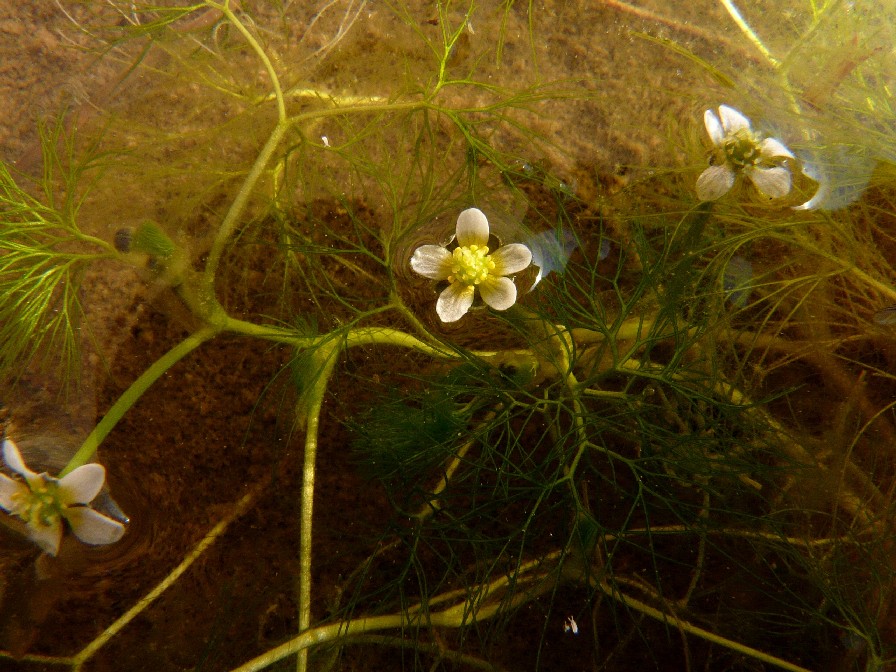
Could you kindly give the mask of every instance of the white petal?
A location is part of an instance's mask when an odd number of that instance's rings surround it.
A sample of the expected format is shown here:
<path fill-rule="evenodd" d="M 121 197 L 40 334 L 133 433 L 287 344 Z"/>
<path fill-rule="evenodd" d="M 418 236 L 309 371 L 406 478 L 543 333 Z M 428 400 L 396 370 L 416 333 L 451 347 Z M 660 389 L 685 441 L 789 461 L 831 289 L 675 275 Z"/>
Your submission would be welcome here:
<path fill-rule="evenodd" d="M 423 245 L 415 250 L 410 262 L 412 269 L 419 274 L 433 280 L 445 280 L 451 273 L 451 264 L 452 254 L 442 247 L 435 245 Z"/>
<path fill-rule="evenodd" d="M 4 475 L 0 474 L 0 507 L 13 514 L 18 512 L 18 507 L 14 500 L 14 495 L 19 494 L 26 494 L 30 492 L 29 488 L 23 483 L 12 479 Z"/>
<path fill-rule="evenodd" d="M 797 206 L 793 206 L 793 210 L 812 210 L 820 207 L 821 204 L 827 199 L 830 191 L 825 184 L 817 189 L 815 195 L 807 201 Z"/>
<path fill-rule="evenodd" d="M 775 158 L 784 157 L 795 158 L 793 153 L 780 141 L 775 138 L 766 138 L 759 144 L 760 155 L 765 158 Z"/>
<path fill-rule="evenodd" d="M 28 524 L 29 538 L 37 544 L 42 550 L 50 555 L 55 556 L 58 552 L 62 536 L 62 525 L 61 520 L 57 518 L 54 523 L 48 526 L 42 526 L 36 527 Z"/>
<path fill-rule="evenodd" d="M 489 277 L 479 286 L 482 297 L 485 303 L 496 310 L 505 310 L 511 307 L 516 302 L 517 292 L 515 285 L 509 278 L 503 277 Z"/>
<path fill-rule="evenodd" d="M 749 130 L 751 127 L 750 122 L 745 116 L 735 109 L 725 105 L 719 105 L 719 111 L 721 122 L 725 135 L 732 135 L 741 130 Z"/>
<path fill-rule="evenodd" d="M 125 531 L 124 525 L 95 511 L 88 507 L 70 507 L 65 512 L 65 516 L 71 526 L 73 532 L 82 542 L 93 545 L 102 545 L 114 543 L 122 537 Z"/>
<path fill-rule="evenodd" d="M 791 189 L 791 173 L 786 167 L 778 167 L 764 168 L 757 166 L 750 166 L 745 169 L 746 174 L 753 182 L 757 189 L 765 195 L 771 198 L 780 198 L 787 195 Z"/>
<path fill-rule="evenodd" d="M 460 319 L 469 309 L 472 306 L 475 290 L 474 286 L 468 286 L 461 283 L 452 283 L 441 293 L 437 302 L 436 309 L 438 315 L 442 322 L 454 322 Z"/>
<path fill-rule="evenodd" d="M 105 479 L 105 470 L 100 464 L 92 463 L 79 467 L 61 479 L 58 486 L 58 498 L 63 505 L 80 504 L 86 504 L 92 501 L 100 491 Z"/>
<path fill-rule="evenodd" d="M 494 252 L 490 257 L 495 264 L 494 274 L 500 276 L 507 275 L 521 271 L 528 267 L 532 261 L 532 254 L 530 250 L 527 246 L 520 243 L 514 243 L 503 246 Z"/>
<path fill-rule="evenodd" d="M 714 110 L 706 110 L 704 114 L 704 121 L 707 132 L 714 145 L 718 146 L 722 144 L 724 139 L 725 133 L 717 115 Z"/>
<path fill-rule="evenodd" d="M 25 477 L 29 480 L 40 477 L 37 473 L 32 471 L 26 466 L 19 450 L 15 443 L 9 439 L 5 439 L 3 443 L 3 455 L 5 463 L 9 466 L 9 468 Z"/>
<path fill-rule="evenodd" d="M 489 226 L 488 221 L 484 213 L 476 208 L 470 208 L 460 213 L 457 223 L 456 233 L 458 245 L 464 247 L 472 245 L 484 246 L 487 245 L 489 236 Z"/>
<path fill-rule="evenodd" d="M 734 171 L 726 164 L 711 166 L 704 171 L 699 177 L 697 181 L 696 187 L 698 198 L 702 201 L 712 201 L 719 198 L 730 190 L 734 183 L 735 177 Z"/>
<path fill-rule="evenodd" d="M 799 153 L 801 172 L 819 184 L 817 190 L 810 200 L 795 209 L 811 209 L 836 210 L 844 208 L 858 200 L 867 187 L 876 163 L 870 156 L 870 150 L 866 147 L 857 147 L 840 144 L 832 144 L 819 147 L 813 150 L 804 150 Z"/>

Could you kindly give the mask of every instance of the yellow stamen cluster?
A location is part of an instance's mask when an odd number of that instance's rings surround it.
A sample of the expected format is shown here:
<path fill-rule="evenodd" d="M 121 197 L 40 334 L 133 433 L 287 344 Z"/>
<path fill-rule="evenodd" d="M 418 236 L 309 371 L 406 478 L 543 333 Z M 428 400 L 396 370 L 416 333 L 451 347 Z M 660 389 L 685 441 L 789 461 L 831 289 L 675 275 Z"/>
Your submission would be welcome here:
<path fill-rule="evenodd" d="M 495 268 L 495 262 L 488 257 L 489 250 L 487 246 L 471 245 L 457 248 L 453 251 L 452 272 L 448 278 L 449 282 L 459 282 L 466 285 L 477 285 L 486 280 Z"/>
<path fill-rule="evenodd" d="M 728 162 L 737 166 L 742 166 L 754 165 L 758 160 L 760 156 L 759 144 L 755 135 L 748 130 L 741 130 L 734 136 L 726 139 L 723 149 Z"/>
<path fill-rule="evenodd" d="M 52 525 L 60 518 L 60 505 L 58 501 L 56 484 L 52 482 L 45 482 L 38 485 L 33 485 L 34 489 L 14 494 L 12 498 L 16 506 L 16 514 L 33 527 L 44 527 Z"/>

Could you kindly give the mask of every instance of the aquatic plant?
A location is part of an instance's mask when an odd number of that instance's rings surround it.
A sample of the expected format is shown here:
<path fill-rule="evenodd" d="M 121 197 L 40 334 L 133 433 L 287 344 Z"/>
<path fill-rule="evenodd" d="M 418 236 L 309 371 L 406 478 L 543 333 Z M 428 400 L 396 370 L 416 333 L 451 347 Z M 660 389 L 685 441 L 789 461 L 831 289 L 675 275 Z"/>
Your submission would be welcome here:
<path fill-rule="evenodd" d="M 78 444 L 56 479 L 25 467 L 43 462 L 23 438 L 5 461 L 19 477 L 0 479 L 1 523 L 55 551 L 65 521 L 89 543 L 121 537 L 123 524 L 86 514 L 105 473 L 134 521 L 122 542 L 97 549 L 66 543 L 55 560 L 26 543 L 4 547 L 3 656 L 25 667 L 148 669 L 568 669 L 697 668 L 878 669 L 896 661 L 892 519 L 896 414 L 890 309 L 896 300 L 893 176 L 838 176 L 825 143 L 882 146 L 862 154 L 881 164 L 889 155 L 886 95 L 840 95 L 888 77 L 873 45 L 866 60 L 827 51 L 842 76 L 800 87 L 801 54 L 872 28 L 840 17 L 844 4 L 796 1 L 787 21 L 753 20 L 775 33 L 769 47 L 730 0 L 720 0 L 744 39 L 613 0 L 599 11 L 619 13 L 618 50 L 640 65 L 633 98 L 658 97 L 633 116 L 615 83 L 626 61 L 601 56 L 599 35 L 575 34 L 588 48 L 541 37 L 538 31 L 576 25 L 532 4 L 415 6 L 411 3 L 257 3 L 209 0 L 193 4 L 114 3 L 109 26 L 82 26 L 104 63 L 121 65 L 107 96 L 43 128 L 44 172 L 0 174 L 0 366 L 21 400 L 45 394 L 48 370 L 59 378 L 50 413 L 62 416 L 80 368 L 97 384 L 100 415 L 80 412 Z M 17 439 L 42 432 L 32 407 L 20 400 L 5 431 Z M 847 177 L 857 185 L 842 213 L 824 210 Z M 765 198 L 721 198 L 743 175 Z M 851 122 L 867 117 L 874 138 L 865 141 Z M 552 78 L 559 51 L 569 79 Z M 707 169 L 704 132 L 711 138 L 713 162 Z M 476 290 L 490 311 L 472 311 Z M 96 308 L 121 299 L 112 317 Z"/>
<path fill-rule="evenodd" d="M 729 191 L 734 184 L 736 176 L 741 172 L 749 178 L 760 192 L 771 198 L 781 198 L 791 191 L 791 175 L 788 167 L 780 164 L 783 159 L 795 158 L 792 152 L 775 138 L 764 138 L 752 130 L 750 121 L 735 109 L 722 104 L 717 111 L 707 110 L 703 116 L 707 132 L 716 149 L 711 166 L 702 172 L 696 184 L 698 197 L 705 201 L 716 200 Z"/>
<path fill-rule="evenodd" d="M 7 466 L 25 480 L 18 482 L 0 473 L 0 506 L 11 515 L 19 517 L 26 523 L 29 536 L 46 553 L 55 556 L 58 552 L 63 532 L 62 520 L 66 521 L 77 538 L 87 544 L 102 545 L 116 543 L 123 535 L 126 528 L 123 524 L 96 511 L 88 506 L 99 494 L 105 479 L 105 470 L 101 465 L 93 463 L 81 466 L 59 479 L 54 478 L 45 473 L 37 474 L 27 467 L 15 443 L 6 438 L 3 442 L 3 457 Z"/>
<path fill-rule="evenodd" d="M 448 282 L 448 286 L 442 291 L 436 305 L 436 310 L 442 322 L 453 322 L 459 320 L 472 307 L 475 291 L 478 286 L 483 301 L 495 310 L 506 310 L 516 303 L 517 293 L 516 286 L 508 276 L 523 270 L 532 262 L 532 254 L 528 247 L 519 243 L 511 243 L 500 247 L 490 254 L 488 246 L 489 236 L 488 220 L 482 211 L 475 208 L 469 208 L 459 214 L 455 234 L 457 245 L 452 251 L 438 245 L 424 245 L 415 250 L 410 262 L 414 271 L 432 280 Z"/>

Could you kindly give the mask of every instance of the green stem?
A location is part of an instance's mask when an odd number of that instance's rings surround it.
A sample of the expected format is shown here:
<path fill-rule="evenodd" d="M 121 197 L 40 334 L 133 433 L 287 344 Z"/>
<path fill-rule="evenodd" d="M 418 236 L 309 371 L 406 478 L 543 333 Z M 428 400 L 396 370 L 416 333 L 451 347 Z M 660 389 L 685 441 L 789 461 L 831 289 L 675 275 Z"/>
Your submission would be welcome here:
<path fill-rule="evenodd" d="M 263 172 L 288 129 L 303 122 L 330 116 L 337 116 L 358 113 L 378 113 L 424 109 L 432 106 L 426 101 L 412 101 L 412 102 L 366 105 L 356 105 L 319 110 L 300 114 L 288 118 L 284 116 L 280 117 L 268 140 L 257 158 L 220 226 L 213 242 L 205 268 L 205 276 L 207 284 L 212 285 L 217 268 L 227 242 L 233 233 L 245 208 L 249 198 Z"/>
<path fill-rule="evenodd" d="M 206 285 L 213 287 L 216 270 L 226 244 L 234 230 L 244 210 L 249 197 L 257 182 L 287 130 L 293 124 L 287 118 L 284 98 L 278 76 L 268 55 L 252 34 L 232 11 L 228 1 L 221 4 L 207 0 L 207 6 L 220 10 L 226 18 L 243 36 L 264 65 L 273 86 L 277 105 L 278 121 L 267 142 L 257 158 L 219 228 L 211 249 L 205 269 Z"/>
<path fill-rule="evenodd" d="M 166 353 L 150 366 L 118 399 L 88 436 L 82 445 L 59 475 L 64 476 L 91 459 L 98 447 L 123 416 L 157 379 L 167 372 L 178 361 L 218 333 L 215 328 L 206 328 L 193 333 Z"/>
<path fill-rule="evenodd" d="M 874 277 L 854 264 L 848 263 L 819 247 L 802 239 L 798 239 L 795 243 L 798 246 L 825 259 L 830 262 L 839 266 L 842 271 L 852 275 L 860 281 L 865 283 L 887 298 L 888 302 L 896 300 L 896 290 L 891 286 L 874 278 Z"/>
<path fill-rule="evenodd" d="M 434 357 L 458 359 L 459 355 L 455 352 L 447 348 L 438 348 L 424 342 L 416 337 L 399 330 L 383 327 L 352 328 L 346 336 L 347 347 L 366 345 L 390 345 L 411 348 Z M 485 355 L 492 353 L 479 353 Z"/>
<path fill-rule="evenodd" d="M 460 628 L 469 624 L 487 620 L 501 613 L 510 613 L 526 602 L 532 601 L 555 586 L 555 581 L 545 581 L 546 575 L 542 570 L 543 558 L 526 564 L 516 576 L 519 593 L 508 601 L 496 600 L 485 601 L 488 596 L 508 587 L 512 579 L 506 576 L 472 590 L 463 589 L 443 594 L 427 602 L 427 607 L 455 599 L 460 601 L 436 613 L 421 605 L 411 607 L 400 613 L 361 618 L 320 626 L 307 630 L 291 640 L 236 668 L 230 672 L 258 672 L 289 656 L 318 645 L 341 640 L 363 633 L 395 628 L 412 629 L 427 627 Z M 520 577 L 528 569 L 536 574 L 531 577 Z M 529 585 L 530 590 L 522 590 Z"/>
<path fill-rule="evenodd" d="M 278 76 L 267 54 L 255 38 L 229 7 L 229 1 L 222 5 L 208 0 L 207 5 L 212 8 L 220 10 L 228 21 L 238 30 L 262 62 L 271 80 L 277 105 L 279 122 L 283 122 L 286 118 L 286 112 L 284 98 Z"/>
<path fill-rule="evenodd" d="M 441 348 L 431 345 L 412 335 L 399 330 L 385 327 L 362 327 L 350 329 L 345 336 L 346 347 L 369 345 L 392 345 L 416 350 L 433 357 L 457 359 L 460 355 L 447 348 Z M 310 337 L 300 336 L 294 331 L 280 327 L 261 325 L 227 316 L 220 321 L 222 330 L 302 348 L 312 348 L 320 346 L 333 339 L 335 334 Z M 481 356 L 488 356 L 494 353 L 483 352 L 475 354 Z"/>
<path fill-rule="evenodd" d="M 403 614 L 387 615 L 356 619 L 348 622 L 325 625 L 309 630 L 281 645 L 232 670 L 232 672 L 257 672 L 266 668 L 278 661 L 316 645 L 336 641 L 355 634 L 402 627 L 407 625 L 408 618 Z"/>
<path fill-rule="evenodd" d="M 634 610 L 664 623 L 670 623 L 681 631 L 721 646 L 751 658 L 791 672 L 811 672 L 808 669 L 772 655 L 704 629 L 690 623 L 676 616 L 654 608 L 649 605 L 619 591 L 611 585 L 601 584 L 601 589 L 604 594 Z"/>
<path fill-rule="evenodd" d="M 305 418 L 306 431 L 304 451 L 303 480 L 301 495 L 299 592 L 299 634 L 307 631 L 311 624 L 311 579 L 313 512 L 316 466 L 316 458 L 320 417 L 324 395 L 335 365 L 340 348 L 339 340 L 331 339 L 329 344 L 321 347 L 314 355 L 318 364 L 318 374 L 313 387 L 309 392 L 308 405 Z M 307 649 L 299 649 L 297 659 L 296 672 L 305 672 L 307 668 Z"/>
<path fill-rule="evenodd" d="M 79 230 L 74 230 L 74 237 L 80 242 L 96 246 L 102 249 L 102 253 L 87 254 L 82 256 L 101 258 L 119 258 L 120 254 L 111 243 L 105 240 L 88 234 L 83 233 Z"/>
<path fill-rule="evenodd" d="M 776 68 L 780 65 L 780 61 L 774 57 L 764 43 L 746 21 L 734 4 L 732 0 L 720 0 L 722 4 L 728 12 L 731 17 L 747 38 L 771 65 Z"/>
<path fill-rule="evenodd" d="M 269 478 L 256 485 L 236 503 L 232 510 L 209 531 L 204 537 L 164 579 L 149 593 L 139 600 L 124 614 L 107 628 L 87 646 L 72 658 L 73 672 L 78 672 L 86 661 L 88 660 L 126 626 L 152 604 L 179 579 L 206 550 L 219 539 L 233 522 L 247 512 L 269 485 Z"/>
<path fill-rule="evenodd" d="M 393 289 L 390 293 L 390 305 L 401 314 L 421 337 L 433 343 L 437 342 L 426 327 L 409 308 L 405 305 L 403 301 Z"/>
<path fill-rule="evenodd" d="M 216 271 L 226 245 L 237 225 L 250 196 L 273 154 L 286 132 L 292 124 L 287 120 L 280 120 L 275 127 L 266 143 L 257 158 L 220 226 L 213 242 L 205 268 L 205 278 L 208 285 L 213 286 Z"/>
<path fill-rule="evenodd" d="M 424 100 L 415 100 L 403 102 L 347 105 L 341 107 L 337 106 L 306 112 L 290 117 L 287 121 L 291 124 L 300 124 L 305 122 L 327 117 L 356 114 L 412 111 L 416 110 L 433 109 L 447 114 L 453 110 L 440 107 Z M 485 108 L 476 108 L 472 111 L 480 112 Z"/>
<path fill-rule="evenodd" d="M 461 590 L 439 596 L 429 602 L 429 607 L 459 596 L 460 602 L 437 612 L 411 608 L 401 613 L 371 617 L 361 617 L 348 621 L 320 626 L 306 631 L 289 641 L 236 668 L 231 672 L 258 672 L 289 656 L 311 647 L 348 638 L 363 633 L 396 628 L 412 628 L 421 626 L 459 628 L 472 623 L 488 620 L 498 614 L 510 612 L 554 586 L 556 581 L 545 580 L 550 575 L 542 573 L 530 579 L 534 582 L 529 591 L 523 591 L 508 604 L 499 600 L 486 602 L 486 596 L 499 590 L 508 579 L 504 577 L 475 591 Z M 599 582 L 595 585 L 607 596 L 633 610 L 664 623 L 670 623 L 680 631 L 790 672 L 810 672 L 806 668 L 691 624 L 672 613 L 664 612 L 621 592 L 615 587 L 604 582 Z M 469 601 L 470 594 L 480 596 L 478 601 Z M 537 562 L 537 567 L 543 567 L 543 558 Z"/>

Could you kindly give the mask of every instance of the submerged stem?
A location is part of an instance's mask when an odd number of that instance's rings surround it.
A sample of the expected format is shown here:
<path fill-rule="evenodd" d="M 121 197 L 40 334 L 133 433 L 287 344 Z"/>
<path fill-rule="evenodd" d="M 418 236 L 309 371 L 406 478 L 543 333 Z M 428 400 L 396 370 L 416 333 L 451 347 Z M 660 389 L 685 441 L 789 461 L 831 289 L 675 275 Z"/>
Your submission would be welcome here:
<path fill-rule="evenodd" d="M 216 271 L 226 245 L 237 226 L 250 196 L 267 165 L 291 124 L 288 120 L 280 120 L 275 127 L 263 148 L 259 154 L 217 232 L 208 257 L 205 268 L 205 280 L 209 285 L 213 285 Z"/>
<path fill-rule="evenodd" d="M 251 33 L 230 8 L 228 2 L 222 5 L 210 0 L 205 0 L 210 7 L 220 10 L 224 16 L 241 34 L 262 62 L 274 88 L 274 95 L 277 104 L 278 118 L 282 123 L 286 118 L 286 112 L 284 98 L 280 82 L 272 63 L 266 52 Z"/>
<path fill-rule="evenodd" d="M 266 479 L 256 485 L 234 505 L 233 509 L 208 532 L 205 536 L 163 580 L 151 591 L 105 630 L 88 645 L 72 658 L 73 672 L 78 672 L 86 661 L 88 660 L 112 638 L 148 607 L 180 578 L 187 570 L 216 540 L 222 536 L 232 522 L 247 512 L 268 485 L 270 479 Z"/>
<path fill-rule="evenodd" d="M 216 329 L 209 327 L 195 332 L 172 348 L 155 362 L 122 394 L 88 436 L 82 445 L 59 475 L 64 476 L 89 461 L 101 443 L 126 413 L 157 379 L 163 375 L 178 361 L 218 333 Z"/>
<path fill-rule="evenodd" d="M 338 341 L 332 340 L 315 352 L 315 359 L 319 361 L 318 375 L 305 401 L 308 405 L 305 417 L 306 432 L 304 449 L 303 480 L 301 497 L 299 595 L 299 633 L 303 633 L 311 627 L 311 579 L 313 511 L 319 424 L 324 395 L 341 348 Z M 307 668 L 307 649 L 299 649 L 296 668 L 298 672 L 304 672 Z"/>
<path fill-rule="evenodd" d="M 731 17 L 747 38 L 770 64 L 776 68 L 780 65 L 780 61 L 774 57 L 761 39 L 743 17 L 735 5 L 732 0 L 719 0 L 728 12 Z"/>
<path fill-rule="evenodd" d="M 668 613 L 655 608 L 620 591 L 614 587 L 606 584 L 600 584 L 601 591 L 606 595 L 640 613 L 665 623 L 669 623 L 683 632 L 739 653 L 755 660 L 760 661 L 791 672 L 811 672 L 808 669 L 746 645 L 722 636 L 690 623 L 673 614 Z"/>

